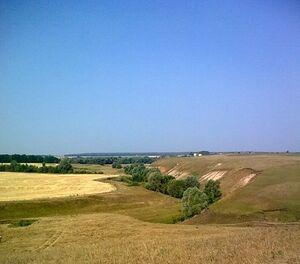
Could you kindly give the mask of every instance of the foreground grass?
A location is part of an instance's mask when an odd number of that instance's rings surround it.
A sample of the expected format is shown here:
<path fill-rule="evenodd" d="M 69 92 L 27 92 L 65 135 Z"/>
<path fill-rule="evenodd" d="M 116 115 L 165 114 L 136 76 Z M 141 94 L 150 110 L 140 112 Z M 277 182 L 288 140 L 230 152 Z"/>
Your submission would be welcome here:
<path fill-rule="evenodd" d="M 0 220 L 15 219 L 30 218 L 46 216 L 85 214 L 90 213 L 119 213 L 125 215 L 131 216 L 144 221 L 167 223 L 171 223 L 174 217 L 178 217 L 180 214 L 180 200 L 171 197 L 160 193 L 149 191 L 142 187 L 136 186 L 129 187 L 121 183 L 108 181 L 118 188 L 116 191 L 110 193 L 64 198 L 55 198 L 49 199 L 14 202 L 0 202 Z"/>
<path fill-rule="evenodd" d="M 152 224 L 139 221 L 123 215 L 113 214 L 88 214 L 84 215 L 44 218 L 40 219 L 28 227 L 10 228 L 4 225 L 0 225 L 3 240 L 0 244 L 0 262 L 5 264 L 18 263 L 131 263 L 221 263 L 235 264 L 246 263 L 252 264 L 265 263 L 299 263 L 300 259 L 299 245 L 300 241 L 300 230 L 299 225 L 281 225 L 249 227 L 213 226 L 208 225 L 202 226 Z"/>

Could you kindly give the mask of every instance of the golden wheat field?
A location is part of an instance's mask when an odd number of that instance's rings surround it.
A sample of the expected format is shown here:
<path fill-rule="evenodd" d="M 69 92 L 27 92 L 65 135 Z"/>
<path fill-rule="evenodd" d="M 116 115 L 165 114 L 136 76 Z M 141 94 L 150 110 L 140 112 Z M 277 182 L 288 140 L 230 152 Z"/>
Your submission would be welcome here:
<path fill-rule="evenodd" d="M 108 192 L 115 190 L 115 188 L 112 184 L 96 181 L 94 179 L 105 179 L 112 176 L 106 175 L 84 174 L 52 174 L 30 173 L 0 172 L 0 201 L 6 201 L 23 200 L 47 198 L 83 195 L 88 194 Z"/>

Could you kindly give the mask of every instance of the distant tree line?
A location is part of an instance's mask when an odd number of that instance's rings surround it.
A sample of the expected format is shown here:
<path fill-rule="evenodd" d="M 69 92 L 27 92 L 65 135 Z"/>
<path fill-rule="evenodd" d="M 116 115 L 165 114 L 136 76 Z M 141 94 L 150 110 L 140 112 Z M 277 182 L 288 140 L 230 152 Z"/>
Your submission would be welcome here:
<path fill-rule="evenodd" d="M 71 163 L 88 164 L 96 164 L 103 165 L 110 164 L 115 166 L 120 167 L 119 165 L 124 164 L 150 164 L 156 160 L 156 158 L 149 157 L 145 156 L 146 157 L 90 157 L 86 158 L 82 157 L 70 158 Z"/>
<path fill-rule="evenodd" d="M 28 155 L 22 154 L 24 155 L 16 154 L 11 155 L 5 154 L 0 154 L 0 163 L 11 163 L 9 162 L 15 161 L 19 163 L 59 163 L 60 161 L 60 159 L 56 157 L 49 155 L 43 156 L 45 155 Z"/>
<path fill-rule="evenodd" d="M 164 175 L 156 168 L 147 168 L 142 164 L 135 164 L 133 165 L 129 165 L 124 168 L 125 173 L 131 175 L 132 182 L 138 182 L 142 183 L 146 188 L 150 190 L 160 192 L 169 195 L 173 197 L 182 199 L 182 209 L 184 218 L 190 217 L 201 212 L 204 209 L 221 198 L 220 182 L 218 181 L 209 180 L 201 190 L 200 185 L 197 176 L 189 176 L 184 179 L 177 180 L 172 176 L 168 175 Z"/>
<path fill-rule="evenodd" d="M 0 171 L 15 172 L 37 173 L 54 173 L 61 174 L 74 173 L 74 170 L 72 166 L 69 162 L 69 161 L 64 159 L 64 160 L 59 161 L 61 162 L 56 166 L 46 166 L 44 162 L 41 167 L 35 166 L 36 165 L 21 164 L 14 160 L 9 163 L 11 164 L 0 164 Z"/>

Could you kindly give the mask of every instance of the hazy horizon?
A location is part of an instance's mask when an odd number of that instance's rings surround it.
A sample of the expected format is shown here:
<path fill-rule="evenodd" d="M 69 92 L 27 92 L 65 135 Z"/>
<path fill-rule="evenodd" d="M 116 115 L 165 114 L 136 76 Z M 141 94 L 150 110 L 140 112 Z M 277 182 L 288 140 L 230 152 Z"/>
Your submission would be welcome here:
<path fill-rule="evenodd" d="M 296 1 L 196 1 L 75 1 L 48 1 L 0 1 L 0 153 L 51 154 L 57 155 L 75 153 L 110 152 L 173 152 L 206 150 L 213 151 L 245 151 L 296 152 L 300 150 L 300 3 Z"/>

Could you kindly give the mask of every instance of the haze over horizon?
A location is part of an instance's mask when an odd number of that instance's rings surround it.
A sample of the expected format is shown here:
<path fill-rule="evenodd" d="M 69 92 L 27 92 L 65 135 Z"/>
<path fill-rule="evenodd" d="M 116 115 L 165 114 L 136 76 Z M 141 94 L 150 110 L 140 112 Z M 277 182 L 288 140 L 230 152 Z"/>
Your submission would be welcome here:
<path fill-rule="evenodd" d="M 164 1 L 55 1 L 0 1 L 0 153 L 53 154 L 104 152 L 162 152 L 207 150 L 212 151 L 300 151 L 300 1 L 269 1 Z"/>

